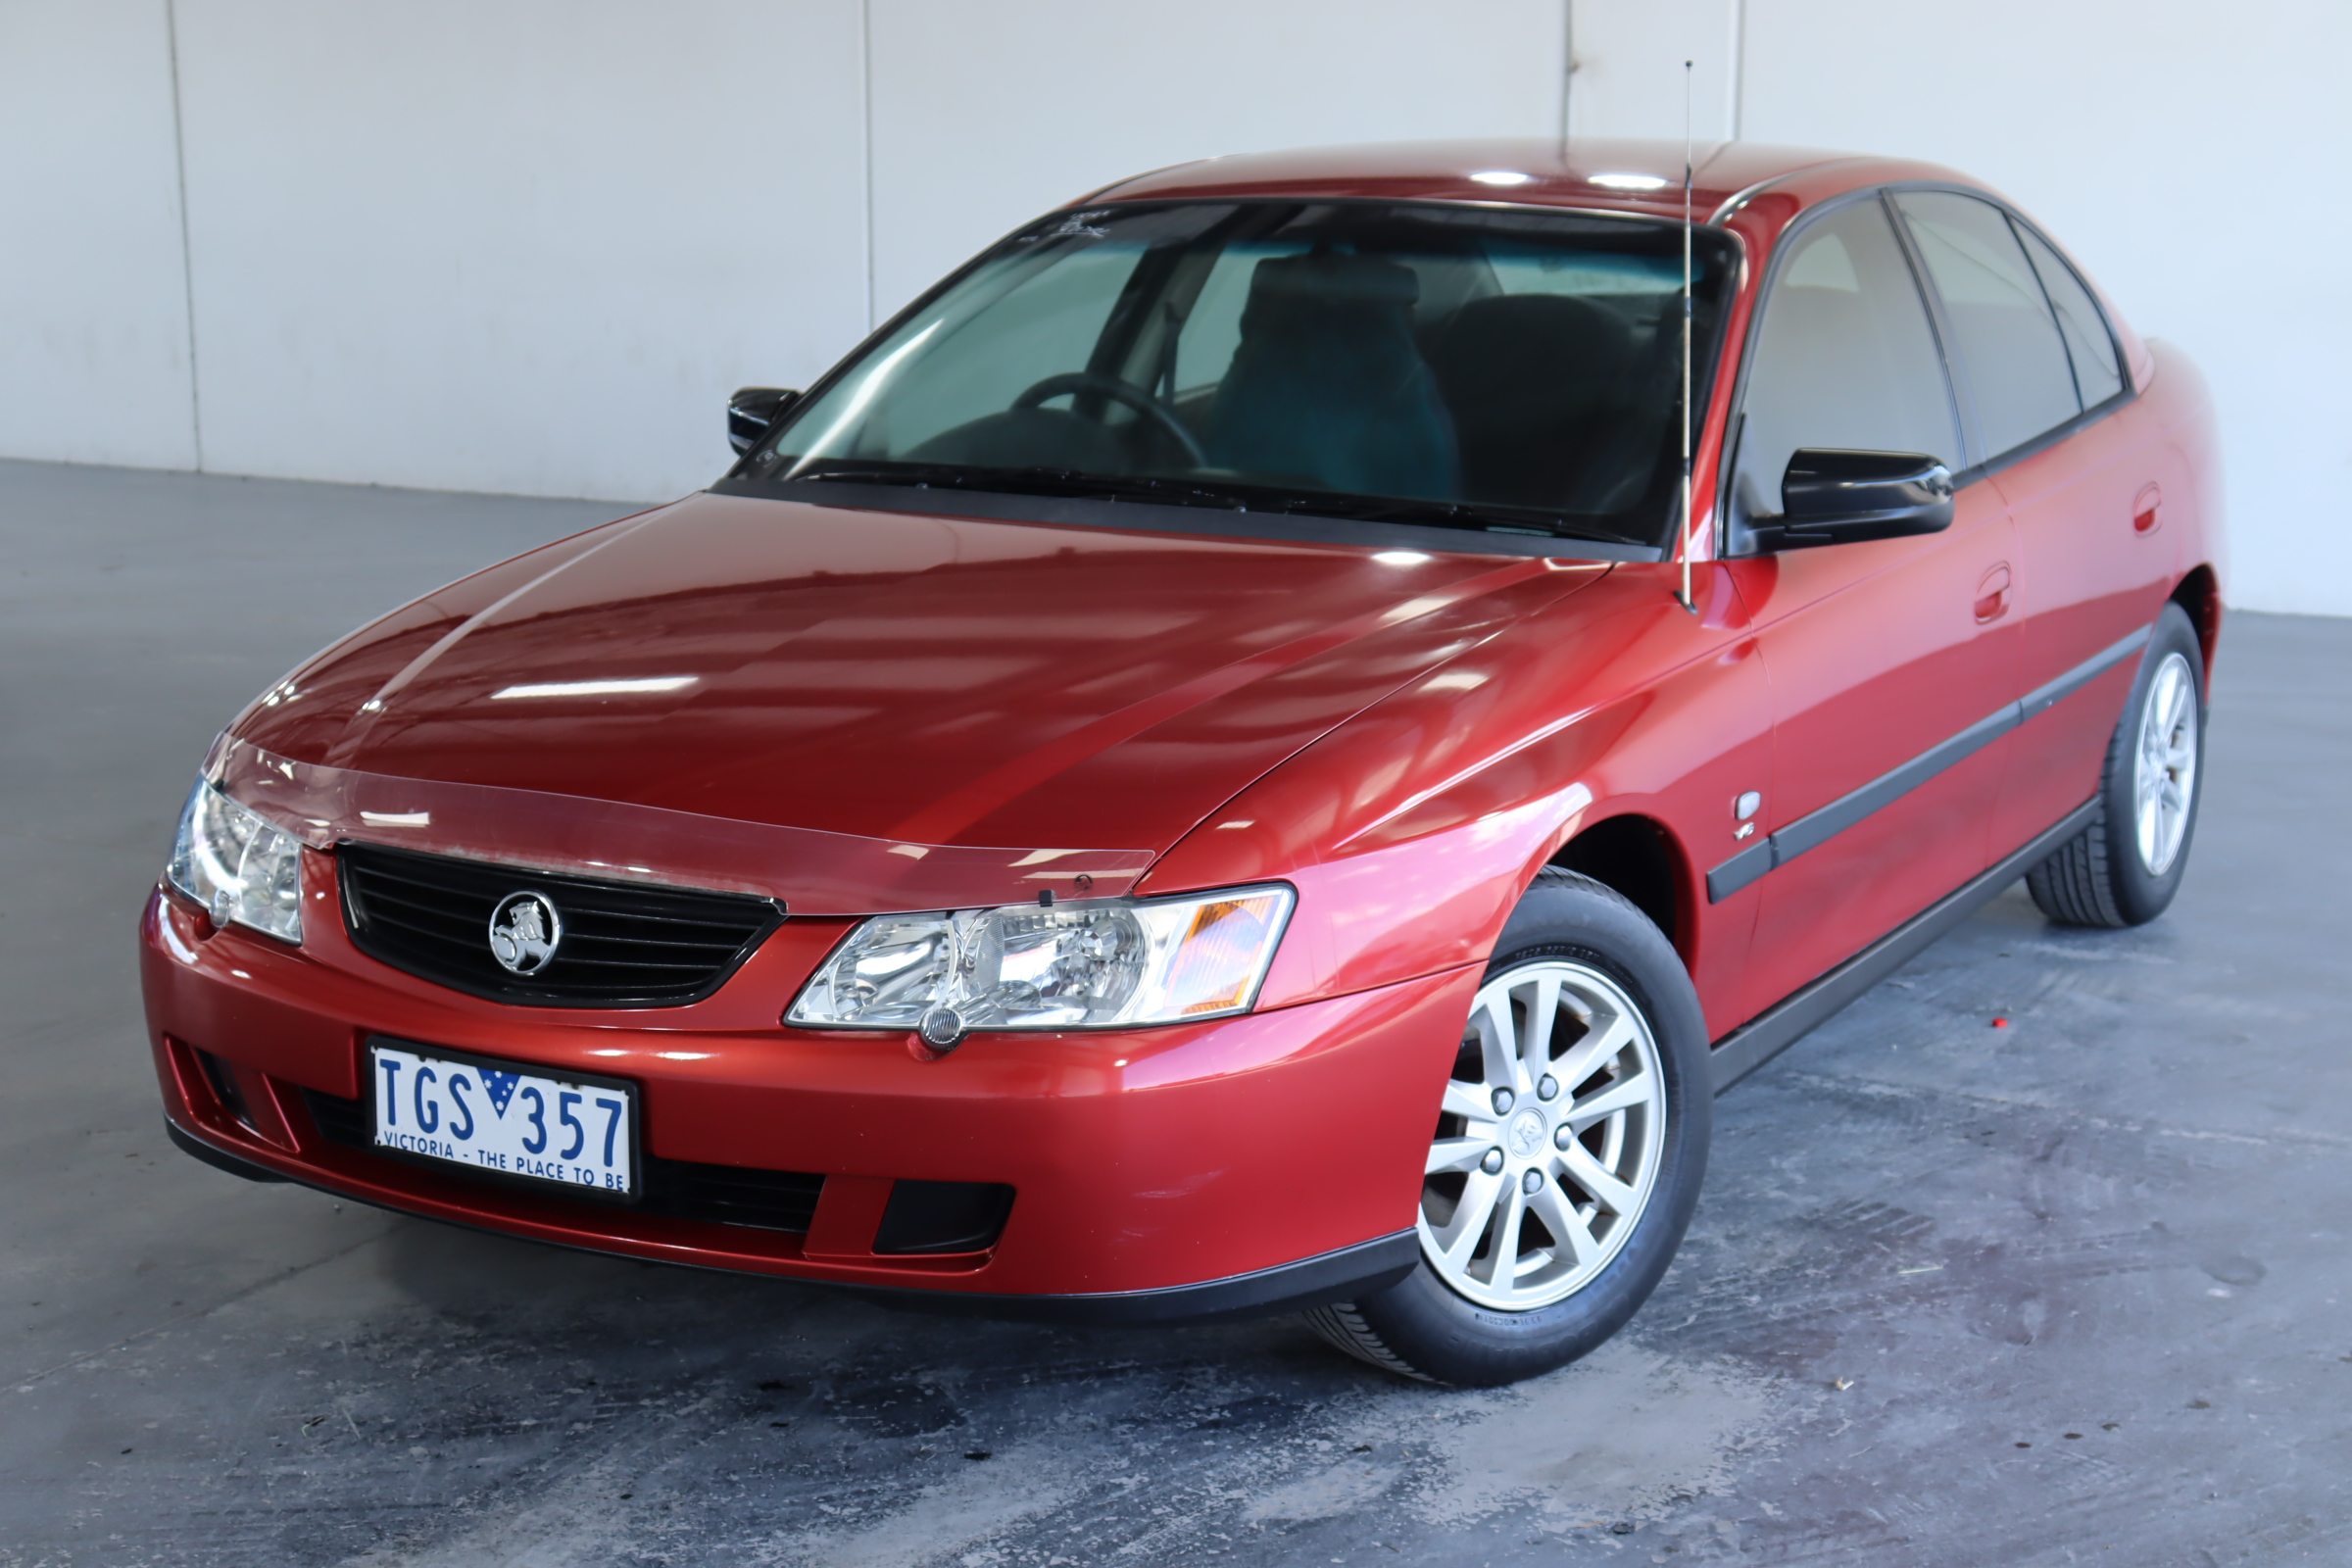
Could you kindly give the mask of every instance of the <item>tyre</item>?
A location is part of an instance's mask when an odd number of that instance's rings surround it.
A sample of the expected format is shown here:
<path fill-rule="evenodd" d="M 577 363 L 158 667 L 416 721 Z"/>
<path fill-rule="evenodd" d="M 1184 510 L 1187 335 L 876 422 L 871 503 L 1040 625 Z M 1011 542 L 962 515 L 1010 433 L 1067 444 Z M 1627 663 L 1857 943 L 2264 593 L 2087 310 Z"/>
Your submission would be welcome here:
<path fill-rule="evenodd" d="M 2028 874 L 2028 889 L 2035 905 L 2053 921 L 2076 926 L 2119 928 L 2143 924 L 2161 914 L 2174 899 L 2184 873 L 2198 808 L 2205 710 L 2202 652 L 2189 618 L 2178 605 L 2168 603 L 2157 623 L 2108 750 L 2091 825 Z"/>
<path fill-rule="evenodd" d="M 1711 1126 L 1712 1087 L 1705 1025 L 1690 980 L 1671 943 L 1643 913 L 1613 890 L 1578 874 L 1550 867 L 1540 874 L 1507 922 L 1477 996 L 1436 1115 L 1418 1218 L 1422 1256 L 1414 1273 L 1384 1291 L 1307 1313 L 1308 1324 L 1337 1347 L 1378 1366 L 1426 1381 L 1470 1386 L 1501 1385 L 1558 1367 L 1593 1349 L 1625 1323 L 1652 1292 L 1677 1250 L 1700 1191 Z"/>

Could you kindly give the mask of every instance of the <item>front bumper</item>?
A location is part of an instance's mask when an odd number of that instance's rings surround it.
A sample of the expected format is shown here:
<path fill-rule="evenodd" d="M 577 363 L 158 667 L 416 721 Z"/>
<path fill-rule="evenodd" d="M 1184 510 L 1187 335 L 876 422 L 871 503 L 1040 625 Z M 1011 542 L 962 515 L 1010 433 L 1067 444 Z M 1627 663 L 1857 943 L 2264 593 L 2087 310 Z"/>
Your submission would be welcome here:
<path fill-rule="evenodd" d="M 974 1035 L 948 1057 L 926 1060 L 904 1034 L 812 1033 L 778 1026 L 778 1013 L 850 922 L 788 920 L 713 997 L 690 1006 L 633 1011 L 547 1009 L 483 1002 L 415 979 L 353 951 L 342 930 L 330 861 L 306 855 L 306 947 L 297 951 L 235 927 L 218 931 L 182 898 L 159 888 L 142 919 L 142 975 L 165 1109 L 176 1139 L 248 1175 L 295 1181 L 386 1208 L 544 1242 L 668 1262 L 822 1281 L 926 1307 L 1007 1316 L 1137 1321 L 1242 1315 L 1345 1298 L 1403 1276 L 1417 1255 L 1412 1227 L 1430 1126 L 1478 977 L 1475 966 L 1254 1015 L 1114 1034 Z M 806 1231 L 690 1219 L 507 1186 L 389 1157 L 325 1136 L 307 1094 L 358 1100 L 364 1041 L 374 1034 L 635 1082 L 641 1090 L 643 1150 L 652 1158 L 822 1177 Z M 1007 1220 L 985 1251 L 906 1255 L 875 1252 L 876 1230 L 899 1181 L 1003 1183 L 1016 1192 Z"/>

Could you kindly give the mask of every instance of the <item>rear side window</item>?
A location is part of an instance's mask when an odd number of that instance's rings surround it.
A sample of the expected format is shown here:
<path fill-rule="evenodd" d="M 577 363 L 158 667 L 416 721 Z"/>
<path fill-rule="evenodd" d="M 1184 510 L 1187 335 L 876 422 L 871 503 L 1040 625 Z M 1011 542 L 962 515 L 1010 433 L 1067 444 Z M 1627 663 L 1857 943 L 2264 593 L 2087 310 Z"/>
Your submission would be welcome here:
<path fill-rule="evenodd" d="M 2078 275 L 2038 235 L 2013 222 L 2052 305 L 2069 355 L 2081 402 L 2088 410 L 2122 391 L 2123 379 L 2114 341 L 2103 317 Z"/>
<path fill-rule="evenodd" d="M 1882 205 L 1870 199 L 1838 210 L 1804 228 L 1789 244 L 1763 310 L 1743 399 L 1733 501 L 1743 516 L 1779 514 L 1782 479 L 1793 452 L 1807 448 L 1930 454 L 1957 469 L 1960 447 L 1940 356 L 1915 279 Z"/>
<path fill-rule="evenodd" d="M 1986 457 L 1997 457 L 2081 413 L 2073 371 L 2051 307 L 2005 215 L 1983 199 L 1943 192 L 1906 192 L 1897 197 L 1943 306 L 1975 405 Z"/>

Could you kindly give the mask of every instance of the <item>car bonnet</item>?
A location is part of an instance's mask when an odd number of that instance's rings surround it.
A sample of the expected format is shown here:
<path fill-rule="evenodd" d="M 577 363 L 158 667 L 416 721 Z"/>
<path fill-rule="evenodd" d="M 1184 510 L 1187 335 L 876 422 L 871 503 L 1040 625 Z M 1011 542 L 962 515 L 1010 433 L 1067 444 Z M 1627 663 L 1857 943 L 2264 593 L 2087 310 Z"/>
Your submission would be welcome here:
<path fill-rule="evenodd" d="M 809 913 L 952 906 L 1033 898 L 1042 887 L 1102 897 L 1125 892 L 1158 855 L 1243 787 L 1379 698 L 1606 571 L 1592 564 L 1119 531 L 703 495 L 589 534 L 534 570 L 531 558 L 415 606 L 322 655 L 247 711 L 216 747 L 207 769 L 234 794 L 318 847 L 352 838 L 543 867 L 766 893 Z"/>

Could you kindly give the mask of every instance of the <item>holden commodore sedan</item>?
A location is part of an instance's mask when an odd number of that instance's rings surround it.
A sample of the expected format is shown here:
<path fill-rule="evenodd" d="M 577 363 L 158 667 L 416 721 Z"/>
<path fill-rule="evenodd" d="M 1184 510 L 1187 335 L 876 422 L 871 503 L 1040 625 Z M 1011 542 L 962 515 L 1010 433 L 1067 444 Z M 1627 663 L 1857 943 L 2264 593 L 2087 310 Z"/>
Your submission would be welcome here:
<path fill-rule="evenodd" d="M 142 928 L 145 997 L 172 1136 L 211 1163 L 410 1213 L 609 1253 L 833 1284 L 903 1305 L 1050 1319 L 1141 1322 L 1299 1311 L 1337 1346 L 1395 1372 L 1466 1385 L 1515 1380 L 1589 1351 L 1638 1309 L 1673 1257 L 1701 1186 L 1714 1098 L 2020 876 L 2053 921 L 2114 927 L 2154 919 L 2181 882 L 2196 815 L 2207 677 L 2223 602 L 2213 418 L 2194 368 L 2138 337 L 2044 229 L 1984 185 L 1929 165 L 1724 146 L 1687 177 L 1679 146 L 1599 142 L 1408 145 L 1216 160 L 1127 180 L 1017 231 L 923 296 L 805 393 L 746 388 L 729 407 L 740 462 L 706 492 L 540 549 L 428 595 L 314 657 L 238 715 L 207 757 Z"/>

